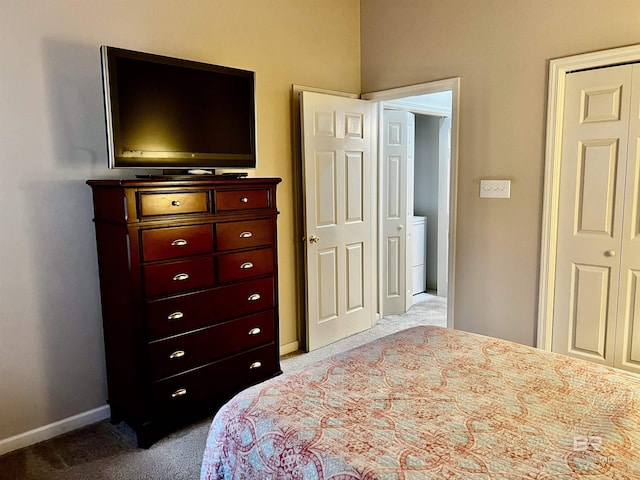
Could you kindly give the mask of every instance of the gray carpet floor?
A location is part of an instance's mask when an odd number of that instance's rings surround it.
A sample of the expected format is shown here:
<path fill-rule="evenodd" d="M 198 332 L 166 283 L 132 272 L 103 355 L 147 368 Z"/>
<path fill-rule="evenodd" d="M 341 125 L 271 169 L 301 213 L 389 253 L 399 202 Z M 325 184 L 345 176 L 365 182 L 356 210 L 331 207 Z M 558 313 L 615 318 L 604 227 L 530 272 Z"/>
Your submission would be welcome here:
<path fill-rule="evenodd" d="M 148 449 L 137 449 L 134 432 L 124 423 L 113 425 L 107 421 L 99 422 L 49 440 L 0 456 L 0 480 L 133 480 L 198 479 L 201 461 L 209 425 L 212 419 L 208 418 L 173 433 L 154 444 Z M 446 326 L 446 298 L 425 295 L 426 300 L 416 304 L 406 314 L 385 316 L 373 328 L 312 352 L 291 354 L 282 358 L 281 365 L 285 374 L 320 360 L 398 331 L 418 325 L 431 325 Z"/>

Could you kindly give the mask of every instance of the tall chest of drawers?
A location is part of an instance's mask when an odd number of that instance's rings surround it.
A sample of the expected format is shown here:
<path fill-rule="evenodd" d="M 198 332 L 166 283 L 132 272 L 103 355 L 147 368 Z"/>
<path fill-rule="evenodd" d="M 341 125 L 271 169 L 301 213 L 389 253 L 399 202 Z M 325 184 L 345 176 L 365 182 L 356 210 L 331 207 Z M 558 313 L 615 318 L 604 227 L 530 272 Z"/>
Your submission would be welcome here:
<path fill-rule="evenodd" d="M 113 422 L 125 421 L 136 431 L 139 445 L 146 448 L 166 431 L 200 415 L 213 412 L 226 400 L 241 389 L 279 374 L 276 220 L 276 187 L 280 179 L 249 179 L 205 178 L 190 180 L 89 180 L 93 194 L 104 333 L 109 403 Z"/>

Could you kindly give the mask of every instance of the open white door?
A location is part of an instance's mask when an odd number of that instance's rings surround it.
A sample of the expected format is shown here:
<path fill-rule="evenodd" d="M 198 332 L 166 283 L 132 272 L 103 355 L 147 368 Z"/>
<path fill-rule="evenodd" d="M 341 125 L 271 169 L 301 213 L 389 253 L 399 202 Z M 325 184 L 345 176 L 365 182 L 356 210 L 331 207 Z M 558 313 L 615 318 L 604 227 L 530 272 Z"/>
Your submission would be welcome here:
<path fill-rule="evenodd" d="M 382 315 L 398 314 L 406 312 L 412 304 L 412 250 L 411 237 L 413 210 L 413 181 L 415 138 L 415 119 L 413 114 L 406 111 L 385 109 L 383 113 L 382 144 L 383 151 L 381 168 L 382 184 L 381 200 L 382 206 L 381 212 L 382 232 L 382 258 L 385 263 L 382 270 Z"/>
<path fill-rule="evenodd" d="M 310 92 L 302 92 L 301 97 L 303 176 L 305 207 L 305 239 L 307 327 L 307 350 L 313 350 L 371 327 L 376 313 L 374 298 L 375 276 L 374 209 L 372 192 L 374 184 L 374 104 L 365 101 Z"/>

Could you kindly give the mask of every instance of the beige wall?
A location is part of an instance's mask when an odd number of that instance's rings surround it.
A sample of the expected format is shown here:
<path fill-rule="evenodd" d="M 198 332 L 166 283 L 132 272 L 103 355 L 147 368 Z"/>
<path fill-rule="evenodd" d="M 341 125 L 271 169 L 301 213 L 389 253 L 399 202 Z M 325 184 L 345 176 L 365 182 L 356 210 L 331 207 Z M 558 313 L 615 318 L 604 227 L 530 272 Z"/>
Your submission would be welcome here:
<path fill-rule="evenodd" d="M 90 192 L 84 181 L 88 178 L 120 177 L 127 173 L 107 170 L 100 80 L 99 45 L 106 44 L 253 70 L 257 71 L 259 169 L 251 175 L 283 177 L 279 193 L 279 232 L 281 345 L 297 339 L 294 274 L 293 231 L 294 208 L 291 148 L 290 95 L 292 83 L 352 92 L 360 91 L 359 0 L 300 1 L 296 0 L 26 0 L 3 2 L 0 18 L 0 303 L 0 440 L 106 404 L 106 393 L 98 283 Z"/>
<path fill-rule="evenodd" d="M 461 77 L 456 289 L 455 294 L 455 324 L 458 328 L 530 344 L 535 343 L 544 161 L 544 141 L 548 60 L 580 53 L 640 43 L 640 1 L 629 0 L 361 0 L 362 92 L 370 92 L 457 76 Z M 511 179 L 511 200 L 479 199 L 479 182 L 481 178 Z"/>

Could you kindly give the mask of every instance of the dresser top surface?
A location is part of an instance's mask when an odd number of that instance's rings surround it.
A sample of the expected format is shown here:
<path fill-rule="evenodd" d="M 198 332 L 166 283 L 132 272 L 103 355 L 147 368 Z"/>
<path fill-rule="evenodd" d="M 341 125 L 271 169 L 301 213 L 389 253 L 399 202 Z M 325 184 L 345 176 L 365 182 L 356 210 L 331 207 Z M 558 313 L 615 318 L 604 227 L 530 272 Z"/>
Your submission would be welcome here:
<path fill-rule="evenodd" d="M 206 186 L 210 187 L 221 186 L 235 186 L 244 185 L 271 184 L 275 185 L 281 182 L 281 178 L 246 177 L 240 178 L 221 176 L 198 176 L 194 178 L 188 178 L 172 179 L 171 177 L 153 178 L 113 179 L 87 180 L 86 183 L 92 187 L 127 187 L 131 188 L 158 187 L 167 187 Z"/>

